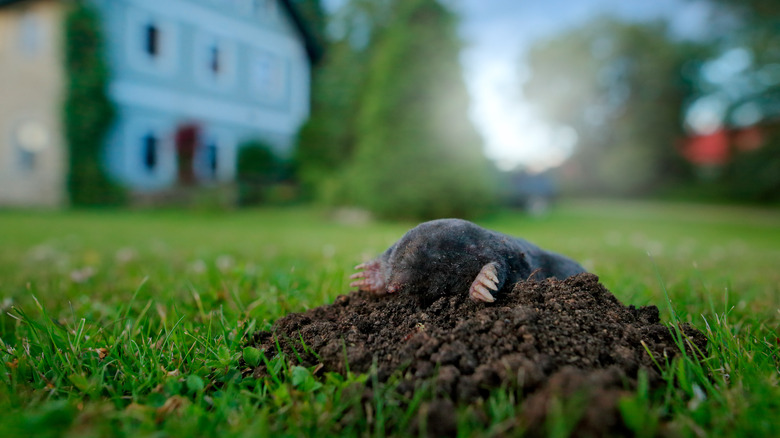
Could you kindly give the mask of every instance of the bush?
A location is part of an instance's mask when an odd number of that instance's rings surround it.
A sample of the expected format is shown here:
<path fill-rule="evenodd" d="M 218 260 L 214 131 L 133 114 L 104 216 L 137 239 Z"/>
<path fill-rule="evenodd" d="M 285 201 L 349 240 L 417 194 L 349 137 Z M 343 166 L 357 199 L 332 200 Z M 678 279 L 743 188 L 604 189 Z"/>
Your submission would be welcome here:
<path fill-rule="evenodd" d="M 355 142 L 355 122 L 360 86 L 365 75 L 365 54 L 356 52 L 345 42 L 332 44 L 326 57 L 313 71 L 312 88 L 312 115 L 299 131 L 294 156 L 296 176 L 306 197 L 327 204 L 332 204 L 344 201 L 340 178 L 351 159 Z"/>
<path fill-rule="evenodd" d="M 780 133 L 776 132 L 758 149 L 735 154 L 733 160 L 727 167 L 724 175 L 728 193 L 732 199 L 739 201 L 772 203 L 780 201 Z"/>
<path fill-rule="evenodd" d="M 266 143 L 258 140 L 253 140 L 240 145 L 237 160 L 238 205 L 243 206 L 255 205 L 267 202 L 278 202 L 294 198 L 295 197 L 282 187 L 289 187 L 289 184 L 283 184 L 284 181 L 289 179 L 289 166 L 274 153 L 272 148 Z"/>

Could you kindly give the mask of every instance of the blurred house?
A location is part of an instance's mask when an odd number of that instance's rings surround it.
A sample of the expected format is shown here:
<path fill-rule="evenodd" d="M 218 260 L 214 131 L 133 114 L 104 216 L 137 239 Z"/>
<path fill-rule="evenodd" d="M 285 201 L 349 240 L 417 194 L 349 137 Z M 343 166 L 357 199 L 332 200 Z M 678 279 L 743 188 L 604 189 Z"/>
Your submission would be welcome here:
<path fill-rule="evenodd" d="M 505 195 L 504 204 L 514 207 L 522 208 L 531 215 L 542 215 L 549 211 L 551 205 L 558 193 L 552 176 L 550 172 L 537 173 L 532 173 L 522 170 L 516 170 L 506 173 L 507 180 L 505 186 Z"/>
<path fill-rule="evenodd" d="M 704 167 L 719 166 L 725 165 L 732 159 L 734 154 L 754 150 L 762 147 L 765 141 L 765 135 L 762 129 L 756 125 L 744 128 L 736 129 L 720 128 L 711 133 L 693 136 L 686 139 L 682 146 L 681 152 L 684 157 L 693 164 Z"/>
<path fill-rule="evenodd" d="M 236 167 L 237 147 L 245 140 L 262 140 L 283 155 L 289 150 L 299 127 L 309 114 L 310 68 L 318 56 L 318 47 L 304 21 L 289 0 L 91 0 L 101 17 L 111 81 L 109 94 L 117 109 L 117 118 L 105 146 L 105 167 L 115 180 L 136 192 L 154 192 L 192 181 L 233 181 Z M 63 65 L 63 22 L 69 0 L 0 0 L 0 199 L 0 205 L 62 205 L 66 199 L 67 152 L 61 125 L 65 77 Z"/>

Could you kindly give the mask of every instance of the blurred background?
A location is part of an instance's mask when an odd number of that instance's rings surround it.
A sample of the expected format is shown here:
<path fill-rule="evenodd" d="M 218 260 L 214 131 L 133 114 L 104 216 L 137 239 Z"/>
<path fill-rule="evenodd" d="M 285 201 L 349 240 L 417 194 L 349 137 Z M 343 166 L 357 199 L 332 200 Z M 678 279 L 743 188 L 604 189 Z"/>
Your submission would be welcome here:
<path fill-rule="evenodd" d="M 716 202 L 777 204 L 780 199 L 780 3 L 774 0 L 662 0 L 651 2 L 613 0 L 524 2 L 508 0 L 137 0 L 0 0 L 0 204 L 7 206 L 205 206 L 230 209 L 239 206 L 315 203 L 335 207 L 354 207 L 382 218 L 423 219 L 446 216 L 475 217 L 504 205 L 542 214 L 557 198 L 645 198 Z"/>

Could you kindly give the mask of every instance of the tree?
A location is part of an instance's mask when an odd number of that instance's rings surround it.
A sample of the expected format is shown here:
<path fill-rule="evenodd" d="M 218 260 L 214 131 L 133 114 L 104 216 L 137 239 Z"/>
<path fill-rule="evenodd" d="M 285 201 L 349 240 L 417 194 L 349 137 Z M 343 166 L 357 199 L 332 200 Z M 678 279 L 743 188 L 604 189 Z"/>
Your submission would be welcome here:
<path fill-rule="evenodd" d="M 728 74 L 703 75 L 700 81 L 699 96 L 719 95 L 728 106 L 724 123 L 732 125 L 746 125 L 746 120 L 755 122 L 780 118 L 780 71 L 777 67 L 780 62 L 780 35 L 777 31 L 780 27 L 780 2 L 773 0 L 709 0 L 717 6 L 716 10 L 729 18 L 729 25 L 714 29 L 711 36 L 718 49 L 711 59 L 706 60 L 710 71 L 721 70 L 724 64 L 733 64 L 733 60 L 722 58 L 736 54 L 741 55 L 741 69 L 731 65 Z M 746 108 L 751 115 L 745 118 Z"/>
<path fill-rule="evenodd" d="M 323 10 L 320 0 L 294 0 L 293 3 L 296 11 L 299 11 L 312 33 L 314 38 L 319 42 L 325 42 L 326 22 L 327 22 L 325 13 Z"/>
<path fill-rule="evenodd" d="M 360 103 L 360 95 L 366 76 L 366 65 L 370 54 L 368 50 L 380 29 L 386 24 L 389 14 L 388 1 L 364 0 L 352 0 L 346 3 L 324 22 L 319 22 L 317 18 L 323 12 L 317 0 L 298 0 L 305 16 L 315 16 L 315 28 L 319 27 L 324 40 L 327 45 L 323 60 L 314 67 L 312 75 L 312 114 L 299 133 L 293 159 L 295 170 L 305 197 L 331 204 L 346 202 L 345 182 L 343 175 L 352 158 L 355 147 L 355 138 L 357 110 Z M 329 34 L 325 31 L 327 27 L 336 29 Z"/>
<path fill-rule="evenodd" d="M 355 139 L 354 134 L 359 94 L 365 75 L 365 53 L 354 51 L 346 41 L 340 41 L 330 45 L 322 63 L 314 72 L 312 87 L 312 115 L 299 132 L 294 157 L 297 174 L 305 193 L 308 197 L 331 203 L 344 199 L 341 177 L 346 166 L 350 161 L 354 147 Z"/>
<path fill-rule="evenodd" d="M 63 114 L 65 133 L 69 154 L 69 165 L 67 185 L 71 203 L 78 206 L 106 205 L 123 203 L 124 199 L 124 192 L 109 180 L 103 168 L 102 159 L 102 150 L 105 138 L 114 118 L 114 108 L 107 95 L 108 77 L 108 69 L 104 59 L 103 42 L 99 21 L 94 10 L 82 2 L 74 2 L 67 14 L 65 21 L 65 67 L 67 79 L 67 86 Z"/>
<path fill-rule="evenodd" d="M 737 201 L 776 202 L 780 199 L 780 115 L 780 35 L 780 3 L 775 0 L 710 0 L 714 12 L 725 18 L 726 25 L 712 27 L 710 37 L 715 48 L 714 52 L 703 64 L 692 101 L 691 114 L 702 108 L 698 103 L 717 102 L 720 110 L 716 126 L 732 134 L 730 160 L 710 173 L 707 181 L 701 181 L 707 192 L 715 192 Z M 759 142 L 748 148 L 739 145 L 738 133 L 746 127 L 758 134 Z"/>
<path fill-rule="evenodd" d="M 686 170 L 677 150 L 677 145 L 682 136 L 683 105 L 692 93 L 693 79 L 683 74 L 700 57 L 701 47 L 669 39 L 664 23 L 629 24 L 607 19 L 598 19 L 580 28 L 557 36 L 533 47 L 528 58 L 531 75 L 524 87 L 525 95 L 549 122 L 574 128 L 578 137 L 577 148 L 568 165 L 579 191 L 618 194 L 633 194 L 649 192 L 670 178 L 686 176 Z"/>
<path fill-rule="evenodd" d="M 455 34 L 455 16 L 438 2 L 428 0 L 396 0 L 392 19 L 371 48 L 371 57 L 357 115 L 356 147 L 346 180 L 351 200 L 382 217 L 429 218 L 447 216 L 471 216 L 485 209 L 493 199 L 492 181 L 489 163 L 482 153 L 480 139 L 467 115 L 468 98 L 458 59 L 460 44 Z"/>

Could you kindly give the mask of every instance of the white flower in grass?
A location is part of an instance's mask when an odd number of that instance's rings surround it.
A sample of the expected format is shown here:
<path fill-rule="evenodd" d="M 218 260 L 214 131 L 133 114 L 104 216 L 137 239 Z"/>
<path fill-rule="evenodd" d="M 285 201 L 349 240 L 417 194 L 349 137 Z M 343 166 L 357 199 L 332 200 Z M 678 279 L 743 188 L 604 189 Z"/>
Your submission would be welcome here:
<path fill-rule="evenodd" d="M 27 254 L 30 259 L 35 262 L 41 262 L 50 261 L 58 258 L 60 252 L 52 246 L 45 244 L 40 244 L 30 249 Z"/>
<path fill-rule="evenodd" d="M 137 252 L 132 248 L 127 247 L 119 249 L 116 253 L 115 258 L 118 264 L 125 264 L 132 261 L 137 258 Z"/>
<path fill-rule="evenodd" d="M 72 281 L 79 284 L 84 283 L 94 276 L 97 272 L 95 268 L 91 266 L 88 266 L 81 269 L 74 270 L 70 272 L 70 277 Z"/>
<path fill-rule="evenodd" d="M 244 275 L 251 276 L 256 276 L 258 273 L 258 268 L 255 264 L 250 262 L 245 265 L 244 270 Z"/>
<path fill-rule="evenodd" d="M 193 273 L 200 274 L 206 272 L 207 268 L 206 262 L 201 259 L 198 259 L 191 263 L 189 268 Z"/>
<path fill-rule="evenodd" d="M 231 269 L 232 269 L 235 264 L 235 260 L 229 255 L 219 255 L 216 260 L 216 265 L 219 270 L 223 273 L 225 273 Z"/>

